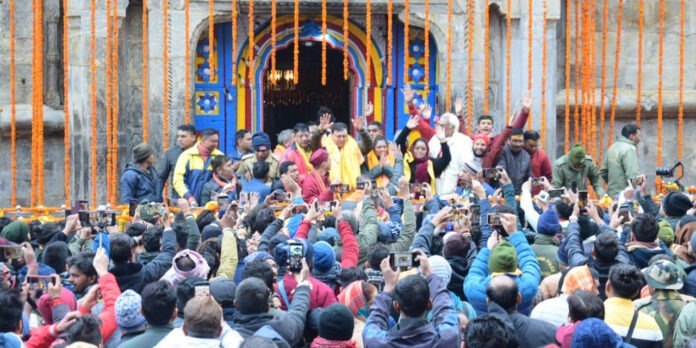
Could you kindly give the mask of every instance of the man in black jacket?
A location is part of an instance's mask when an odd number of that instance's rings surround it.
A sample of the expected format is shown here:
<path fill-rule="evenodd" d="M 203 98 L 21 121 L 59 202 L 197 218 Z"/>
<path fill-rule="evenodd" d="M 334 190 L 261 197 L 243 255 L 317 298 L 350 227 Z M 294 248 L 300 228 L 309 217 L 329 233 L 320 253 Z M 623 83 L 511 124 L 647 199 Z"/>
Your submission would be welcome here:
<path fill-rule="evenodd" d="M 174 170 L 178 158 L 181 153 L 194 145 L 196 142 L 195 126 L 188 124 L 178 126 L 177 131 L 177 146 L 170 148 L 165 154 L 159 169 L 159 192 L 162 192 L 165 198 L 170 194 L 172 199 L 179 198 L 175 190 L 170 190 L 172 193 L 163 192 L 163 189 L 166 182 L 169 181 L 169 188 L 173 187 L 170 177 Z"/>

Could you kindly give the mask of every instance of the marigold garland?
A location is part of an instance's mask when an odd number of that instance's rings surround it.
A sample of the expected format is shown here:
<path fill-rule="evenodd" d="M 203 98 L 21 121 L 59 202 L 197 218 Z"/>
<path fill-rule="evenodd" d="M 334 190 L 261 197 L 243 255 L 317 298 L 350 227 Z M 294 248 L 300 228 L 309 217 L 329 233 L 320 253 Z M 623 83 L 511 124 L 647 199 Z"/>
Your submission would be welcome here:
<path fill-rule="evenodd" d="M 543 0 L 542 33 L 542 59 L 541 96 L 541 147 L 545 149 L 546 141 L 546 99 L 547 59 L 547 42 L 546 37 L 548 10 L 547 4 L 547 0 Z"/>
<path fill-rule="evenodd" d="M 393 0 L 388 0 L 387 15 L 387 76 L 386 85 L 391 85 L 393 82 L 392 78 L 393 60 L 393 56 L 392 52 L 393 48 Z"/>
<path fill-rule="evenodd" d="M 642 68 L 643 40 L 644 18 L 644 0 L 639 0 L 639 15 L 638 38 L 637 68 L 637 84 L 636 91 L 637 89 L 636 102 L 636 125 L 640 127 L 641 117 L 642 101 L 641 103 L 642 95 Z"/>
<path fill-rule="evenodd" d="M 162 1 L 163 19 L 163 75 L 162 73 L 163 82 L 163 154 L 167 150 L 169 142 L 169 127 L 168 123 L 169 117 L 169 61 L 169 34 L 168 0 Z M 211 47 L 210 54 L 213 54 L 212 42 Z M 211 69 L 211 78 L 214 73 Z"/>
<path fill-rule="evenodd" d="M 248 7 L 248 24 L 249 22 L 248 31 L 249 31 L 248 36 L 249 42 L 248 61 L 249 71 L 253 71 L 254 67 L 255 53 L 255 36 L 254 9 L 254 5 L 253 0 L 249 0 Z"/>
<path fill-rule="evenodd" d="M 427 101 L 428 98 L 430 85 L 430 0 L 425 0 L 424 5 L 425 9 L 424 32 L 424 92 L 424 97 Z"/>
<path fill-rule="evenodd" d="M 294 0 L 294 32 L 293 45 L 294 43 L 293 50 L 293 81 L 296 86 L 299 82 L 299 0 Z"/>
<path fill-rule="evenodd" d="M 506 105 L 505 120 L 505 124 L 509 124 L 511 109 L 511 59 L 512 25 L 512 1 L 508 0 L 507 3 L 506 26 L 506 91 Z"/>
<path fill-rule="evenodd" d="M 685 35 L 685 0 L 680 0 L 680 49 L 679 82 L 679 95 L 678 118 L 678 158 L 683 158 L 683 122 L 684 110 L 683 101 L 684 79 L 684 57 Z"/>
<path fill-rule="evenodd" d="M 148 0 L 143 0 L 143 12 L 142 16 L 143 28 L 142 36 L 143 46 L 142 71 L 143 86 L 142 87 L 143 92 L 142 99 L 143 109 L 142 107 L 143 139 L 143 143 L 147 143 L 149 136 L 149 111 L 148 80 L 149 74 L 148 70 L 149 48 L 148 38 L 149 32 L 148 27 Z"/>
<path fill-rule="evenodd" d="M 452 29 L 453 21 L 452 23 L 453 5 L 453 0 L 448 0 L 447 15 L 447 43 L 446 78 L 445 105 L 447 111 L 451 109 L 451 100 L 452 78 Z"/>
<path fill-rule="evenodd" d="M 663 66 L 664 58 L 663 60 L 664 46 L 664 23 L 665 7 L 664 0 L 659 0 L 659 45 L 658 81 L 658 94 L 657 117 L 657 166 L 662 167 L 663 137 L 663 77 Z"/>
<path fill-rule="evenodd" d="M 36 207 L 37 185 L 37 161 L 38 156 L 37 135 L 38 131 L 37 112 L 37 84 L 38 64 L 33 64 L 31 69 L 32 73 L 32 120 L 31 124 L 32 128 L 31 137 L 31 190 L 30 204 Z M 32 61 L 38 61 L 37 43 L 38 31 L 38 6 L 36 1 L 32 1 L 32 13 L 34 14 L 32 17 L 32 37 L 35 38 L 32 42 Z"/>
<path fill-rule="evenodd" d="M 617 15 L 616 47 L 614 63 L 614 70 L 612 94 L 611 111 L 609 126 L 609 134 L 607 146 L 609 147 L 613 141 L 615 117 L 616 113 L 619 69 L 621 45 L 621 39 L 623 7 L 623 0 L 618 0 Z"/>
<path fill-rule="evenodd" d="M 596 112 L 597 112 L 596 101 L 596 53 L 596 0 L 591 0 L 589 8 L 589 17 L 591 26 L 589 31 L 590 35 L 590 47 L 591 49 L 589 55 L 590 61 L 589 65 L 590 75 L 590 104 L 589 114 L 590 112 L 591 145 L 592 152 L 594 158 L 598 158 L 597 149 L 598 151 L 597 140 L 597 127 Z"/>
<path fill-rule="evenodd" d="M 473 57 L 474 35 L 473 31 L 474 23 L 474 15 L 475 7 L 474 0 L 468 0 L 467 17 L 467 27 L 468 46 L 467 69 L 467 124 L 468 133 L 472 135 L 473 101 Z"/>
<path fill-rule="evenodd" d="M 275 76 L 276 68 L 276 46 L 277 40 L 276 36 L 277 6 L 277 0 L 271 0 L 271 44 L 272 48 L 271 55 L 271 76 Z M 325 15 L 326 17 L 325 8 L 325 1 L 327 0 L 322 0 L 323 7 L 322 14 L 323 18 L 322 31 L 323 35 L 325 35 Z M 322 41 L 322 54 L 325 56 L 325 49 L 326 49 L 324 41 Z M 325 85 L 325 71 L 323 71 L 322 81 Z M 272 84 L 275 84 L 276 82 L 275 78 L 271 79 Z M 325 58 L 324 59 L 322 64 L 325 66 Z"/>
<path fill-rule="evenodd" d="M 232 85 L 236 85 L 237 81 L 237 41 L 238 35 L 237 37 L 238 23 L 237 24 L 238 17 L 238 7 L 237 0 L 232 0 L 232 58 L 231 56 L 232 62 Z"/>
<path fill-rule="evenodd" d="M 191 43 L 189 38 L 190 26 L 190 0 L 184 0 L 185 33 L 184 37 L 185 43 L 185 66 L 184 70 L 185 82 L 185 97 L 184 106 L 185 124 L 190 124 L 191 102 Z"/>
<path fill-rule="evenodd" d="M 37 201 L 38 205 L 43 205 L 44 193 L 44 136 L 43 99 L 44 97 L 44 75 L 43 66 L 38 66 L 37 83 L 37 131 L 38 129 L 37 144 L 38 148 L 37 155 L 37 188 L 38 194 Z M 43 62 L 44 57 L 43 50 L 44 35 L 43 26 L 43 1 L 37 1 L 38 13 L 38 34 L 35 38 L 37 41 L 38 62 Z"/>
<path fill-rule="evenodd" d="M 105 64 L 105 76 L 106 84 L 105 88 L 106 92 L 106 105 L 105 109 L 106 119 L 106 193 L 107 200 L 111 196 L 112 184 L 112 180 L 111 176 L 113 172 L 112 169 L 112 141 L 113 139 L 111 134 L 112 114 L 112 96 L 113 90 L 112 81 L 112 45 L 113 41 L 111 37 L 112 31 L 112 20 L 111 13 L 112 7 L 111 0 L 105 0 L 106 31 L 107 31 L 106 41 Z"/>
<path fill-rule="evenodd" d="M 579 25 L 580 21 L 579 10 L 580 0 L 575 0 L 574 8 L 575 22 L 574 59 L 574 74 L 575 78 L 574 83 L 574 91 L 575 95 L 573 117 L 574 115 L 574 142 L 576 143 L 580 141 L 580 135 L 579 108 L 580 102 L 579 98 L 580 76 L 579 42 L 582 40 L 577 37 L 580 33 L 580 27 Z"/>
<path fill-rule="evenodd" d="M 97 139 L 98 135 L 97 128 L 97 101 L 96 62 L 96 0 L 91 0 L 91 4 L 90 11 L 91 11 L 90 22 L 91 37 L 90 41 L 91 67 L 90 65 L 91 77 L 91 94 L 90 92 L 91 116 L 91 182 L 92 196 L 91 203 L 96 205 L 98 196 L 97 195 L 98 180 L 97 165 Z"/>
<path fill-rule="evenodd" d="M 369 89 L 372 84 L 371 77 L 371 59 L 370 52 L 372 49 L 372 36 L 371 38 L 372 30 L 372 21 L 371 4 L 371 0 L 366 0 L 366 35 L 365 39 L 366 43 L 365 48 L 366 46 L 365 61 L 366 61 L 365 78 L 366 83 L 365 86 L 366 90 Z"/>
<path fill-rule="evenodd" d="M 488 83 L 489 73 L 489 55 L 490 17 L 490 13 L 489 0 L 485 0 L 484 19 L 484 62 L 483 85 L 483 114 L 488 114 L 489 106 L 488 91 L 489 81 Z M 449 54 L 451 57 L 451 47 L 450 45 Z M 452 0 L 449 0 L 450 6 L 451 7 Z M 451 32 L 447 34 L 451 36 Z M 451 31 L 451 29 L 451 25 L 449 27 Z M 447 14 L 450 16 L 451 17 L 451 14 Z M 450 19 L 451 24 L 451 18 Z"/>
<path fill-rule="evenodd" d="M 404 0 L 404 79 L 403 77 L 404 84 L 408 83 L 409 79 L 409 55 L 410 57 L 409 51 L 410 47 L 409 38 L 409 10 L 410 12 L 409 5 L 409 0 Z"/>
<path fill-rule="evenodd" d="M 116 204 L 117 198 L 119 176 L 118 175 L 118 135 L 119 113 L 119 86 L 118 82 L 119 74 L 115 73 L 113 76 L 113 84 L 115 92 L 113 96 L 112 127 L 112 148 L 112 159 L 113 163 L 112 168 L 113 173 L 112 174 L 112 195 L 110 200 L 112 205 Z M 112 55 L 113 53 L 113 67 L 117 73 L 119 70 L 119 41 L 118 0 L 113 0 L 113 33 L 112 37 L 114 41 Z"/>
<path fill-rule="evenodd" d="M 214 0 L 208 0 L 208 34 L 209 50 L 209 54 L 211 58 L 209 61 L 212 62 L 215 60 L 213 58 L 215 50 L 215 36 L 214 13 Z M 216 75 L 215 69 L 216 67 L 211 64 L 210 69 L 210 81 L 214 80 L 214 76 Z M 250 7 L 252 6 L 250 0 Z M 249 54 L 253 55 L 253 52 Z M 163 1 L 169 1 L 165 0 Z"/>
<path fill-rule="evenodd" d="M 321 76 L 321 80 L 322 86 L 326 86 L 327 52 L 327 5 L 326 0 L 322 0 L 322 26 L 321 61 L 322 67 Z"/>
<path fill-rule="evenodd" d="M 343 3 L 343 74 L 344 80 L 347 80 L 349 76 L 349 53 L 348 49 L 349 37 L 349 25 L 348 14 L 349 16 L 348 8 L 349 0 L 344 0 Z"/>
<path fill-rule="evenodd" d="M 565 119 L 564 153 L 568 153 L 570 146 L 570 82 L 571 70 L 570 66 L 571 50 L 571 18 L 570 20 L 572 2 L 569 0 L 566 1 L 566 29 L 565 33 L 566 37 L 565 58 Z"/>
<path fill-rule="evenodd" d="M 527 0 L 528 4 L 528 58 L 528 74 L 527 88 L 531 93 L 533 86 L 533 35 L 534 37 L 533 29 L 534 21 L 533 8 L 534 0 Z M 527 123 L 527 128 L 532 128 L 533 120 L 532 110 L 530 108 Z"/>
<path fill-rule="evenodd" d="M 15 4 L 14 0 L 9 0 L 10 44 L 10 106 L 11 148 L 11 205 L 16 207 L 16 170 L 17 166 L 16 161 L 16 67 L 15 58 L 16 48 L 15 40 L 16 42 Z M 66 110 L 63 113 L 68 116 L 67 107 L 67 84 L 63 84 L 66 86 L 65 101 Z M 67 143 L 65 143 L 66 155 L 69 148 Z M 67 23 L 67 9 L 66 12 L 66 19 L 63 23 Z M 68 169 L 70 163 L 65 162 Z M 69 189 L 65 194 L 69 197 Z M 66 121 L 66 135 L 68 130 Z M 68 178 L 67 173 L 70 171 L 66 170 L 66 176 Z M 67 69 L 64 70 L 67 77 Z M 64 44 L 64 51 L 66 46 Z"/>
<path fill-rule="evenodd" d="M 604 98 L 606 91 L 606 69 L 607 71 L 606 62 L 607 36 L 608 26 L 608 2 L 604 0 L 603 13 L 602 50 L 601 63 L 601 77 L 600 98 L 601 102 L 600 109 L 600 137 L 598 154 L 599 153 L 603 152 L 605 135 L 605 105 Z"/>

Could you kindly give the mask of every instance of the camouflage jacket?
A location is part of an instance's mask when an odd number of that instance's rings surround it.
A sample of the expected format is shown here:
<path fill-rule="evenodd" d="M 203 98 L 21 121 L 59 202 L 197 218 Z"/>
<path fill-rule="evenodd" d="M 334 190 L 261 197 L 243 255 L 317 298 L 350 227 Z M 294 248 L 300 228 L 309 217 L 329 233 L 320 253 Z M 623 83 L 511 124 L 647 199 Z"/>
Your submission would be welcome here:
<path fill-rule="evenodd" d="M 664 290 L 656 289 L 654 295 L 649 298 L 643 298 L 635 301 L 634 306 L 641 312 L 654 318 L 662 332 L 663 338 L 663 347 L 673 347 L 673 337 L 675 325 L 682 308 L 686 305 L 688 301 L 693 299 L 688 296 L 682 295 L 675 290 Z"/>

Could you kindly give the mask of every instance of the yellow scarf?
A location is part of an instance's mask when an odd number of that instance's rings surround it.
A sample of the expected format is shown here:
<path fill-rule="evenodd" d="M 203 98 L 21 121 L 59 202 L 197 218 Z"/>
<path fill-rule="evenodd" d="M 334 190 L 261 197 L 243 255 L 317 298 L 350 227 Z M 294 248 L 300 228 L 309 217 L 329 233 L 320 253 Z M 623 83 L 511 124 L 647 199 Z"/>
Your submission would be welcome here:
<path fill-rule="evenodd" d="M 312 164 L 310 163 L 309 159 L 311 155 L 311 151 L 306 151 L 303 149 L 298 145 L 296 145 L 296 148 L 298 152 L 299 152 L 303 159 L 307 168 L 308 172 L 312 170 L 313 168 Z"/>
<path fill-rule="evenodd" d="M 380 160 L 373 149 L 373 150 L 369 152 L 367 156 L 367 160 L 368 170 L 372 170 L 375 166 L 379 165 Z M 390 182 L 390 178 L 386 175 L 383 174 L 376 178 L 378 188 L 379 187 L 386 187 L 389 182 Z M 391 152 L 387 151 L 388 162 L 393 168 L 395 164 L 395 159 Z"/>
<path fill-rule="evenodd" d="M 354 137 L 348 136 L 343 148 L 339 149 L 329 135 L 324 135 L 321 142 L 328 152 L 332 163 L 330 173 L 330 182 L 334 182 L 337 178 L 344 184 L 349 184 L 352 190 L 355 187 L 357 178 L 361 175 L 360 166 L 364 161 L 364 158 Z"/>

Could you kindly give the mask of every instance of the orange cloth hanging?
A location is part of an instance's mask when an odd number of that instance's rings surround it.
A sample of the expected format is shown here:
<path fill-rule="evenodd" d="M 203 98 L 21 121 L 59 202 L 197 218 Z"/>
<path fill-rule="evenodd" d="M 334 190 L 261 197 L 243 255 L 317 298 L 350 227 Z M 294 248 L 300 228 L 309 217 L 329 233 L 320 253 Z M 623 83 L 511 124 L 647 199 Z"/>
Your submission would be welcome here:
<path fill-rule="evenodd" d="M 11 207 L 16 206 L 16 171 L 17 167 L 16 154 L 16 64 L 15 60 L 16 46 L 15 0 L 9 0 L 10 47 L 10 116 L 11 138 L 10 152 L 11 160 Z M 66 89 L 65 98 L 65 108 L 64 115 L 68 116 L 67 107 L 67 84 L 64 84 Z M 69 143 L 65 143 L 66 154 L 67 154 Z M 66 68 L 63 72 L 67 75 L 68 70 Z M 69 180 L 68 172 L 66 169 L 66 176 Z M 66 193 L 66 197 L 69 196 L 69 189 Z M 68 169 L 70 163 L 65 162 Z M 68 130 L 66 121 L 66 135 Z M 64 60 L 64 65 L 68 62 Z M 64 33 L 64 41 L 66 35 Z M 65 50 L 66 45 L 63 45 Z"/>
<path fill-rule="evenodd" d="M 469 134 L 472 134 L 473 102 L 473 57 L 474 35 L 473 31 L 474 23 L 474 15 L 475 7 L 474 0 L 468 0 L 467 16 L 468 30 L 467 29 L 468 45 L 467 70 L 467 129 Z"/>
<path fill-rule="evenodd" d="M 447 47 L 446 70 L 446 81 L 445 102 L 445 106 L 446 110 L 451 110 L 451 99 L 452 77 L 452 36 L 453 24 L 452 20 L 453 4 L 453 0 L 448 0 L 447 15 Z"/>
<path fill-rule="evenodd" d="M 680 49 L 679 82 L 679 95 L 678 118 L 678 158 L 683 158 L 683 120 L 684 112 L 683 101 L 684 79 L 684 57 L 685 35 L 685 0 L 680 0 Z"/>
<path fill-rule="evenodd" d="M 169 74 L 169 40 L 168 42 L 169 34 L 168 0 L 162 1 L 163 21 L 163 72 L 162 76 L 163 80 L 163 120 L 162 118 L 163 126 L 163 154 L 167 150 L 169 143 L 169 87 L 170 89 L 168 76 Z M 212 41 L 210 41 L 210 54 L 212 55 L 214 51 Z M 211 69 L 211 78 L 214 73 L 213 69 Z M 208 38 L 212 40 L 212 37 Z"/>
<path fill-rule="evenodd" d="M 607 146 L 608 147 L 612 144 L 613 140 L 615 119 L 617 102 L 617 94 L 619 70 L 620 57 L 621 41 L 621 33 L 623 6 L 623 0 L 618 0 L 617 14 L 616 49 L 615 57 L 614 62 L 614 67 L 613 86 L 611 108 L 611 115 L 609 125 L 609 134 Z"/>
<path fill-rule="evenodd" d="M 143 85 L 142 88 L 143 92 L 142 99 L 143 109 L 142 107 L 143 140 L 144 144 L 148 142 L 149 134 L 149 112 L 148 79 L 149 74 L 148 69 L 149 50 L 148 37 L 149 33 L 148 26 L 148 0 L 143 0 L 143 15 L 142 13 L 143 29 L 142 37 L 143 45 L 142 72 Z"/>
<path fill-rule="evenodd" d="M 664 0 L 659 0 L 659 45 L 658 81 L 658 94 L 657 117 L 657 150 L 656 154 L 657 158 L 657 166 L 662 167 L 663 139 L 663 69 L 664 71 L 663 65 L 664 61 L 663 57 L 664 49 L 664 22 L 665 8 Z"/>
<path fill-rule="evenodd" d="M 642 95 L 642 69 L 643 39 L 644 17 L 644 0 L 639 0 L 639 16 L 638 39 L 637 66 L 637 84 L 636 91 L 637 89 L 636 102 L 636 125 L 640 127 L 641 119 L 641 113 L 642 107 L 641 103 Z"/>
<path fill-rule="evenodd" d="M 185 34 L 183 39 L 185 40 L 185 66 L 184 70 L 185 82 L 184 110 L 185 120 L 185 124 L 190 124 L 191 120 L 191 51 L 191 43 L 189 38 L 190 28 L 190 0 L 185 0 L 184 4 L 185 28 Z"/>
<path fill-rule="evenodd" d="M 571 71 L 570 67 L 571 49 L 571 21 L 570 17 L 571 13 L 571 0 L 566 0 L 566 29 L 565 33 L 566 37 L 565 58 L 565 123 L 564 149 L 564 153 L 568 153 L 570 148 L 570 89 Z"/>

